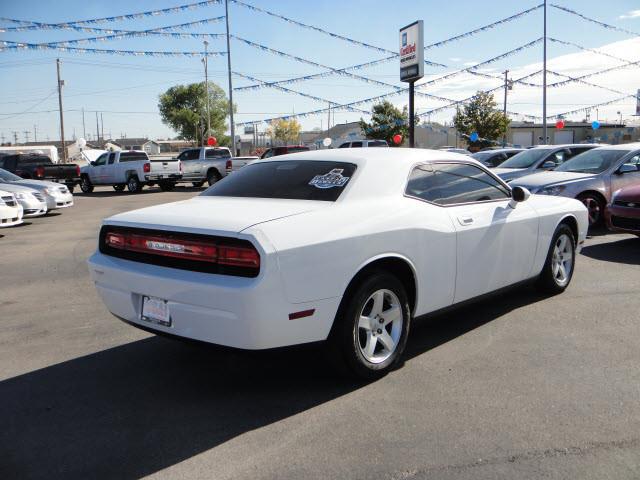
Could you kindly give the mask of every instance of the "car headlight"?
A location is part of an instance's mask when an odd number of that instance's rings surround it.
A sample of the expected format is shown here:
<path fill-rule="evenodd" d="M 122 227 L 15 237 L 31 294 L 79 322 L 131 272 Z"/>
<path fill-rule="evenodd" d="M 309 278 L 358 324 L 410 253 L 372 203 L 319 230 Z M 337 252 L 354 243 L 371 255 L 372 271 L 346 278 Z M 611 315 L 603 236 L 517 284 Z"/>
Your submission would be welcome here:
<path fill-rule="evenodd" d="M 542 189 L 538 192 L 539 194 L 556 196 L 562 194 L 562 192 L 566 189 L 566 185 L 559 185 L 555 186 L 547 187 Z"/>
<path fill-rule="evenodd" d="M 46 188 L 45 187 L 42 191 L 43 194 L 46 195 L 50 195 L 50 193 L 48 189 Z"/>
<path fill-rule="evenodd" d="M 15 198 L 19 200 L 23 200 L 27 199 L 27 195 L 29 195 L 25 193 L 21 193 L 19 192 L 14 194 Z"/>

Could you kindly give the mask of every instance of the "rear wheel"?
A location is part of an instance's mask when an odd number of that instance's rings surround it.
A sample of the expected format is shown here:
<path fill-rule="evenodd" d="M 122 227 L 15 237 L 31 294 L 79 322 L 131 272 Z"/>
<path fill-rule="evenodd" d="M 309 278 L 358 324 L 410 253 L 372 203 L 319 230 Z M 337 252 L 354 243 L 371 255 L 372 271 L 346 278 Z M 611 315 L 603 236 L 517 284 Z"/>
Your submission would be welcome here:
<path fill-rule="evenodd" d="M 116 184 L 118 185 L 113 185 L 113 189 L 118 192 L 122 192 L 125 188 L 125 184 Z"/>
<path fill-rule="evenodd" d="M 212 169 L 207 172 L 207 181 L 210 186 L 214 184 L 221 179 L 221 176 L 217 170 L 213 169 Z"/>
<path fill-rule="evenodd" d="M 366 379 L 375 379 L 384 376 L 398 364 L 406 345 L 410 323 L 410 312 L 407 295 L 401 282 L 394 276 L 378 270 L 363 280 L 344 298 L 335 320 L 334 326 L 329 338 L 329 349 L 331 358 L 340 368 L 355 376 Z"/>
<path fill-rule="evenodd" d="M 90 180 L 88 176 L 84 175 L 86 176 L 81 177 L 80 186 L 81 191 L 84 193 L 89 193 L 93 192 L 94 188 L 94 187 Z"/>
<path fill-rule="evenodd" d="M 540 291 L 553 294 L 562 293 L 568 286 L 572 278 L 575 264 L 575 239 L 572 231 L 567 224 L 562 224 L 557 227 L 552 240 L 544 267 L 538 279 L 537 285 Z"/>
<path fill-rule="evenodd" d="M 588 211 L 589 221 L 589 227 L 598 227 L 602 226 L 604 219 L 605 202 L 601 197 L 593 193 L 584 193 L 577 197 L 586 207 Z"/>
<path fill-rule="evenodd" d="M 162 191 L 170 191 L 174 189 L 175 188 L 175 184 L 171 182 L 159 182 L 159 186 Z"/>
<path fill-rule="evenodd" d="M 134 176 L 129 177 L 129 178 L 127 182 L 127 188 L 129 192 L 133 193 L 137 193 L 141 191 L 142 187 L 141 183 L 139 182 L 138 177 L 134 175 Z"/>

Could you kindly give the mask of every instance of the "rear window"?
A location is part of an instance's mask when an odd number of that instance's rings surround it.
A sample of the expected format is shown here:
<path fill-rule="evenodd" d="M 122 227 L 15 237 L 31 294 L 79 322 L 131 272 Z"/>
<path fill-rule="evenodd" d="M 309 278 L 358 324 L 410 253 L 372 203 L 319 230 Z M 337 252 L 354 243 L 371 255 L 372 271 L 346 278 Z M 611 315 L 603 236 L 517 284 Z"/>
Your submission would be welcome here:
<path fill-rule="evenodd" d="M 120 162 L 126 162 L 144 160 L 149 160 L 147 154 L 143 152 L 127 151 L 129 152 L 121 152 L 120 157 Z"/>
<path fill-rule="evenodd" d="M 370 141 L 368 144 L 369 147 L 387 147 L 388 145 L 386 141 Z"/>
<path fill-rule="evenodd" d="M 205 157 L 208 158 L 231 158 L 231 155 L 229 150 L 225 149 L 209 149 L 205 150 Z"/>
<path fill-rule="evenodd" d="M 202 193 L 203 196 L 242 197 L 329 201 L 336 201 L 348 184 L 356 169 L 356 165 L 342 162 L 304 160 L 299 161 L 274 161 L 250 164 L 246 166 L 215 184 Z"/>
<path fill-rule="evenodd" d="M 304 146 L 294 147 L 296 146 L 292 147 L 287 147 L 286 152 L 287 153 L 293 153 L 305 151 L 309 151 L 309 148 Z"/>

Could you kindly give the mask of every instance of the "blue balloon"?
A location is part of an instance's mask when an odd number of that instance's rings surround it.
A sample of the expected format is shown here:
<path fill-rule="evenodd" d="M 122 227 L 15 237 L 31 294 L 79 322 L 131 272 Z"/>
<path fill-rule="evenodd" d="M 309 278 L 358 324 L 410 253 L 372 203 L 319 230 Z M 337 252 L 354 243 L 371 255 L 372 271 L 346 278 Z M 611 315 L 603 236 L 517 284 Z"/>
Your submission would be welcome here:
<path fill-rule="evenodd" d="M 600 128 L 600 123 L 596 120 L 597 121 L 593 121 L 591 125 L 593 130 L 596 130 Z"/>
<path fill-rule="evenodd" d="M 473 132 L 469 137 L 472 142 L 476 142 L 479 138 L 479 136 L 477 132 Z"/>

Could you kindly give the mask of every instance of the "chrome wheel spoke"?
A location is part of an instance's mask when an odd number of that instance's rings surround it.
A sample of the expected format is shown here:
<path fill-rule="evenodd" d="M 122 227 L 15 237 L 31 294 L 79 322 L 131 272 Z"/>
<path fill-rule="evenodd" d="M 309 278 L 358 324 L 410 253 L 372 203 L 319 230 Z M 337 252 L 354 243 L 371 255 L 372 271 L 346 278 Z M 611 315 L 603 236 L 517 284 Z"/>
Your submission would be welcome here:
<path fill-rule="evenodd" d="M 392 352 L 395 348 L 395 343 L 393 339 L 386 330 L 383 330 L 383 333 L 378 336 L 377 338 L 384 347 L 390 352 Z"/>
<path fill-rule="evenodd" d="M 371 317 L 382 313 L 383 309 L 384 297 L 384 290 L 380 290 L 375 292 L 373 296 L 373 305 L 370 313 Z"/>
<path fill-rule="evenodd" d="M 399 297 L 390 289 L 380 289 L 372 293 L 364 303 L 354 330 L 354 337 L 356 344 L 365 360 L 375 364 L 381 363 L 391 357 L 397 348 L 398 342 L 402 333 L 404 314 Z"/>
<path fill-rule="evenodd" d="M 375 350 L 377 343 L 377 337 L 375 336 L 370 332 L 368 332 L 367 337 L 366 343 L 364 349 L 364 353 L 367 357 L 372 358 L 374 355 Z"/>
<path fill-rule="evenodd" d="M 361 315 L 359 319 L 358 327 L 367 331 L 371 331 L 372 327 L 371 326 L 371 321 L 370 317 L 365 316 Z"/>
<path fill-rule="evenodd" d="M 396 321 L 401 318 L 402 314 L 401 309 L 399 305 L 392 305 L 390 309 L 387 310 L 382 313 L 383 322 L 383 326 L 385 326 Z"/>

